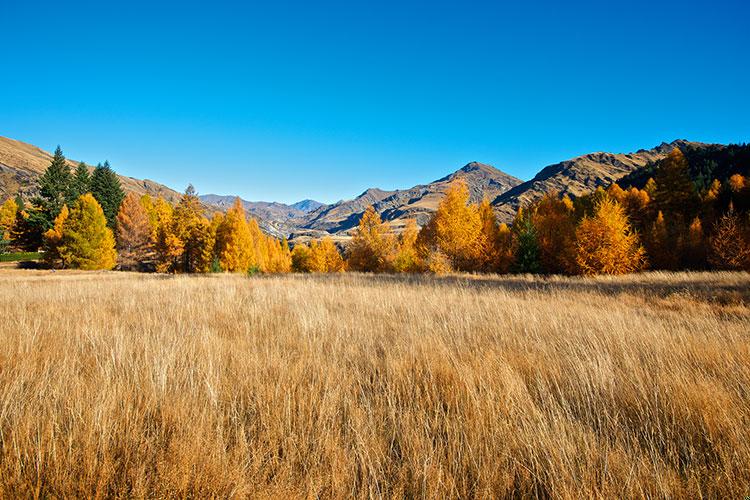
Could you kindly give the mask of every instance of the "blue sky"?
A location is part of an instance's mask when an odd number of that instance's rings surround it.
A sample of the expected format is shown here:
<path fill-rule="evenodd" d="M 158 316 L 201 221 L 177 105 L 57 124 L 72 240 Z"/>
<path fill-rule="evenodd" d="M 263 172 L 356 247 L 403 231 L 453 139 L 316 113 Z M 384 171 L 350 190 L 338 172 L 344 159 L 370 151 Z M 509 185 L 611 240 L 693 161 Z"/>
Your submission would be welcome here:
<path fill-rule="evenodd" d="M 403 188 L 434 180 L 473 160 L 488 163 L 526 180 L 545 165 L 591 151 L 627 152 L 678 138 L 711 142 L 746 142 L 750 140 L 750 28 L 750 8 L 745 1 L 665 2 L 424 2 L 223 2 L 40 2 L 8 0 L 2 7 L 3 74 L 0 80 L 0 134 L 51 149 L 60 143 L 68 157 L 93 163 L 106 159 L 122 174 L 153 179 L 181 190 L 191 181 L 200 193 L 237 194 L 247 199 L 292 202 L 308 197 L 327 202 L 352 197 L 368 187 Z"/>

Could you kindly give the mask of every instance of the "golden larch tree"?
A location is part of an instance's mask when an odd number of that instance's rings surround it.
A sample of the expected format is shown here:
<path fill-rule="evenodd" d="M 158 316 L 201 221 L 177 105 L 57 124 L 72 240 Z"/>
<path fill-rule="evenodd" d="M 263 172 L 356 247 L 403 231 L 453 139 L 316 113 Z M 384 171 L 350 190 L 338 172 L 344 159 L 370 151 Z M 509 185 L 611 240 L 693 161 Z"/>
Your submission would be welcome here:
<path fill-rule="evenodd" d="M 406 272 L 410 273 L 417 272 L 424 270 L 424 265 L 418 253 L 416 244 L 419 232 L 415 219 L 407 219 L 405 228 L 398 238 L 398 250 L 393 265 L 394 271 L 399 272 Z"/>
<path fill-rule="evenodd" d="M 637 234 L 632 231 L 626 215 L 621 205 L 608 197 L 604 197 L 597 202 L 593 217 L 584 217 L 576 231 L 577 250 L 576 261 L 582 274 L 621 274 L 637 271 L 643 268 L 645 257 L 644 249 L 639 244 Z"/>
<path fill-rule="evenodd" d="M 645 238 L 645 242 L 651 268 L 656 269 L 674 269 L 677 264 L 677 256 L 665 217 L 663 212 L 659 209 L 657 216 Z"/>
<path fill-rule="evenodd" d="M 710 240 L 709 261 L 714 268 L 730 270 L 750 270 L 750 242 L 742 224 L 740 217 L 734 210 L 731 204 L 729 211 L 721 216 L 716 224 Z"/>
<path fill-rule="evenodd" d="M 0 239 L 9 240 L 14 226 L 19 208 L 17 202 L 12 198 L 8 198 L 0 207 Z"/>
<path fill-rule="evenodd" d="M 536 230 L 537 242 L 539 249 L 539 258 L 542 271 L 546 273 L 574 273 L 576 269 L 575 254 L 575 238 L 576 224 L 573 204 L 567 196 L 560 198 L 557 192 L 551 192 L 546 194 L 531 207 L 531 221 Z M 624 198 L 626 194 L 614 183 L 617 188 L 612 190 L 616 196 Z"/>
<path fill-rule="evenodd" d="M 107 221 L 100 205 L 91 194 L 84 194 L 73 203 L 66 218 L 59 223 L 59 228 L 53 228 L 51 232 L 59 232 L 59 238 L 55 249 L 64 267 L 92 270 L 113 268 L 116 263 L 117 258 L 114 235 L 107 225 Z M 57 235 L 47 240 L 51 242 Z M 49 231 L 47 236 L 52 236 Z"/>
<path fill-rule="evenodd" d="M 351 270 L 363 272 L 387 272 L 391 270 L 396 251 L 395 238 L 389 234 L 379 215 L 371 205 L 366 208 L 361 218 L 352 239 L 347 248 L 347 255 L 348 265 Z"/>
<path fill-rule="evenodd" d="M 229 272 L 248 272 L 255 259 L 254 245 L 240 198 L 236 198 L 233 205 L 222 218 L 216 232 L 216 253 L 222 270 Z"/>
<path fill-rule="evenodd" d="M 131 269 L 148 260 L 152 254 L 151 241 L 151 227 L 148 215 L 139 196 L 131 192 L 123 200 L 116 218 L 116 236 L 119 265 L 125 269 Z"/>
<path fill-rule="evenodd" d="M 482 222 L 480 218 L 478 206 L 469 203 L 469 191 L 466 182 L 462 179 L 457 179 L 451 183 L 432 218 L 420 235 L 419 246 L 429 253 L 438 252 L 443 255 L 437 260 L 443 261 L 443 257 L 448 259 L 451 268 L 456 270 L 473 271 L 482 265 L 480 255 L 482 250 L 481 239 Z"/>

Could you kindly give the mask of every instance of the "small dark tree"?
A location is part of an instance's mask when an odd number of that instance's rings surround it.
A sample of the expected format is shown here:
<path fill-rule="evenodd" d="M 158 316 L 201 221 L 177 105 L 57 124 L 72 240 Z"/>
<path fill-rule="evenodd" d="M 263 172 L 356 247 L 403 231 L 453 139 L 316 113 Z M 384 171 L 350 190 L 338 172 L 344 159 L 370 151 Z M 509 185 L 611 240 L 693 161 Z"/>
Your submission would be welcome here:
<path fill-rule="evenodd" d="M 106 160 L 104 165 L 97 165 L 91 177 L 90 188 L 91 193 L 101 206 L 107 220 L 107 226 L 114 230 L 116 223 L 116 217 L 125 195 L 121 186 L 119 179 Z"/>
<path fill-rule="evenodd" d="M 531 219 L 530 215 L 519 209 L 519 215 L 516 220 L 513 228 L 516 238 L 515 259 L 511 270 L 517 273 L 539 273 L 541 268 L 540 263 L 540 249 L 538 239 L 537 231 Z"/>

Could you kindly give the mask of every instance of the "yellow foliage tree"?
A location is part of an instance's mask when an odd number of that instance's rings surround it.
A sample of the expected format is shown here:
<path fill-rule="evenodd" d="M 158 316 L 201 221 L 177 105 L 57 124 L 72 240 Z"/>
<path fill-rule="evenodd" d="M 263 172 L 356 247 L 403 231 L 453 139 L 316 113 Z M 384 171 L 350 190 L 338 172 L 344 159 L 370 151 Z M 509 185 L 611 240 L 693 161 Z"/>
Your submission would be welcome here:
<path fill-rule="evenodd" d="M 424 265 L 421 260 L 418 253 L 416 244 L 419 232 L 415 219 L 408 219 L 404 230 L 399 237 L 398 248 L 394 261 L 393 266 L 394 271 L 399 272 L 406 272 L 410 273 L 417 272 L 424 270 Z"/>
<path fill-rule="evenodd" d="M 8 198 L 0 207 L 0 239 L 8 240 L 13 230 L 19 208 L 18 205 L 13 198 Z"/>
<path fill-rule="evenodd" d="M 43 236 L 44 260 L 47 264 L 54 266 L 60 264 L 65 268 L 65 262 L 60 263 L 61 258 L 58 249 L 63 236 L 63 227 L 69 215 L 69 210 L 67 206 L 63 204 L 61 211 L 54 220 L 53 227 L 46 231 Z"/>
<path fill-rule="evenodd" d="M 217 229 L 216 240 L 216 251 L 222 270 L 229 272 L 247 272 L 255 260 L 254 245 L 247 222 L 244 209 L 239 198 L 236 198 L 234 204 L 223 217 Z"/>
<path fill-rule="evenodd" d="M 424 253 L 438 252 L 448 259 L 451 268 L 456 270 L 471 271 L 476 270 L 481 267 L 483 260 L 481 256 L 482 250 L 482 222 L 477 205 L 469 204 L 469 193 L 467 184 L 460 178 L 451 183 L 432 218 L 420 234 L 419 245 Z"/>
<path fill-rule="evenodd" d="M 576 272 L 575 251 L 575 234 L 576 228 L 574 208 L 570 199 L 566 196 L 561 199 L 556 192 L 551 192 L 544 195 L 532 208 L 531 219 L 533 225 L 536 230 L 537 241 L 539 248 L 539 257 L 542 271 L 548 273 L 572 273 Z M 626 193 L 613 183 L 616 188 L 610 190 L 610 196 L 614 195 L 624 198 Z"/>
<path fill-rule="evenodd" d="M 632 231 L 626 215 L 621 205 L 608 197 L 604 197 L 597 202 L 593 217 L 584 217 L 576 230 L 577 250 L 576 259 L 580 272 L 587 275 L 596 274 L 622 274 L 642 269 L 645 261 L 644 250 L 639 244 L 637 234 Z"/>
<path fill-rule="evenodd" d="M 59 257 L 64 267 L 76 268 L 90 270 L 113 268 L 117 258 L 114 235 L 108 227 L 102 208 L 91 194 L 84 194 L 74 202 L 67 216 L 63 218 L 58 217 L 53 228 L 45 234 L 49 246 L 54 246 L 54 250 Z"/>
<path fill-rule="evenodd" d="M 303 243 L 299 243 L 294 246 L 291 254 L 292 266 L 292 271 L 301 273 L 310 272 L 314 272 L 315 263 L 313 261 L 312 254 L 309 246 Z"/>
<path fill-rule="evenodd" d="M 350 269 L 363 272 L 386 272 L 391 271 L 396 251 L 395 239 L 389 234 L 379 215 L 372 206 L 368 206 L 360 220 L 359 225 L 347 249 L 348 265 Z"/>
<path fill-rule="evenodd" d="M 267 237 L 265 239 L 268 250 L 269 259 L 265 272 L 274 273 L 285 273 L 290 272 L 292 262 L 289 247 L 285 239 L 281 242 L 275 238 Z"/>
<path fill-rule="evenodd" d="M 345 263 L 341 255 L 330 237 L 325 237 L 315 245 L 311 247 L 316 260 L 320 262 L 321 272 L 333 273 L 345 271 Z"/>

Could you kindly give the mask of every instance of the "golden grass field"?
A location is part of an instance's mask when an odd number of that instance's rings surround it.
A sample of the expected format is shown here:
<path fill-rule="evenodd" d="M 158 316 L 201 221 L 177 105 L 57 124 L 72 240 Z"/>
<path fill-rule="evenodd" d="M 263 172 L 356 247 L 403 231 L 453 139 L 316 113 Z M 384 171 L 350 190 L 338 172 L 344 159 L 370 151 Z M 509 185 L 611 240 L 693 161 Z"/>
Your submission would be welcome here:
<path fill-rule="evenodd" d="M 34 271 L 1 271 L 0 278 L 0 497 L 389 497 L 449 498 L 462 497 L 743 497 L 750 494 L 750 275 L 741 273 L 647 274 L 618 278 L 430 277 L 342 275 L 257 277 L 214 275 L 200 277 Z"/>

